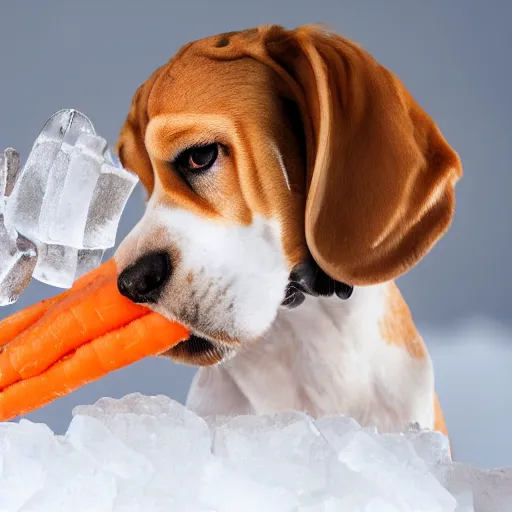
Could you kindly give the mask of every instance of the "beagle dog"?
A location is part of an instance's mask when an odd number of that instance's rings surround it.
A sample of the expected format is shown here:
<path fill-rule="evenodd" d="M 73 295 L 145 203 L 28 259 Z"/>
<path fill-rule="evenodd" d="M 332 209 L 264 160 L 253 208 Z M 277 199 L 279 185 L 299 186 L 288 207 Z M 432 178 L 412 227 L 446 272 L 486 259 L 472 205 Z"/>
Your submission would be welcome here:
<path fill-rule="evenodd" d="M 355 43 L 316 25 L 289 30 L 273 25 L 210 37 L 187 44 L 137 90 L 117 145 L 121 164 L 137 173 L 149 195 L 144 216 L 116 251 L 121 294 L 189 327 L 192 336 L 164 354 L 178 362 L 199 366 L 186 405 L 200 415 L 226 415 L 300 410 L 315 417 L 342 413 L 383 432 L 401 431 L 411 424 L 447 432 L 435 390 L 431 359 L 394 280 L 419 262 L 451 225 L 455 205 L 454 187 L 462 173 L 461 161 L 430 117 L 422 110 L 398 78 Z"/>

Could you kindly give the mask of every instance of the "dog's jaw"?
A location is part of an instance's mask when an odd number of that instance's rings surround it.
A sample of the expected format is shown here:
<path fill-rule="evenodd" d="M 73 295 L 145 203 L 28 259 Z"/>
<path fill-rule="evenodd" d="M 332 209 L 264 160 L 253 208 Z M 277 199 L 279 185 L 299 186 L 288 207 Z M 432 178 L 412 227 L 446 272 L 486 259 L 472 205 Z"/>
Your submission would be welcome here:
<path fill-rule="evenodd" d="M 229 357 L 233 349 L 242 343 L 248 343 L 262 336 L 271 325 L 283 300 L 290 272 L 282 247 L 280 227 L 278 222 L 254 214 L 252 223 L 247 226 L 225 223 L 199 216 L 183 209 L 159 205 L 154 192 L 147 206 L 145 215 L 124 241 L 115 256 L 120 270 L 139 257 L 153 250 L 167 250 L 173 267 L 172 276 L 156 304 L 151 305 L 152 309 L 173 320 L 177 320 L 189 328 L 196 335 L 211 341 L 216 348 L 203 360 L 209 363 Z"/>

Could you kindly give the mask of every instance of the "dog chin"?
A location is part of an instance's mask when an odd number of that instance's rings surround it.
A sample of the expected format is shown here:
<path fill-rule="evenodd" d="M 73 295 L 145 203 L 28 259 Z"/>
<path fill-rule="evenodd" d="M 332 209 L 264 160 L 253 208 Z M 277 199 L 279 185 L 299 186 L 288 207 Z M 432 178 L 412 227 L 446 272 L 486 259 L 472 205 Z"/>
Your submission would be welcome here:
<path fill-rule="evenodd" d="M 174 347 L 161 355 L 171 358 L 177 362 L 184 364 L 196 366 L 211 366 L 219 364 L 235 355 L 236 351 L 236 347 L 219 342 L 197 334 L 192 331 L 188 339 L 181 342 Z"/>

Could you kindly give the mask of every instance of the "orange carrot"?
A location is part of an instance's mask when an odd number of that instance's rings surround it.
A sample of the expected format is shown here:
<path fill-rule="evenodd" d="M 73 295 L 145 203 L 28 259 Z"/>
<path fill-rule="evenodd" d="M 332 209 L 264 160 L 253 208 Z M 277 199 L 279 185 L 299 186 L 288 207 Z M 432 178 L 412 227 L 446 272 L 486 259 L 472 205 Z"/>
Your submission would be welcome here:
<path fill-rule="evenodd" d="M 135 304 L 120 294 L 117 288 L 117 271 L 112 274 L 106 274 L 95 280 L 88 286 L 79 289 L 58 302 L 46 312 L 43 317 L 20 334 L 0 352 L 0 389 L 12 384 L 17 381 L 38 375 L 62 357 L 87 342 L 110 331 L 115 330 L 151 312 L 145 307 Z M 115 264 L 111 269 L 115 270 Z"/>
<path fill-rule="evenodd" d="M 180 325 L 169 321 L 157 313 L 150 313 L 113 332 L 106 334 L 91 341 L 57 362 L 41 374 L 9 386 L 0 393 L 0 421 L 9 420 L 43 406 L 62 396 L 70 393 L 81 386 L 98 379 L 110 372 L 129 365 L 145 357 L 162 353 L 186 338 L 188 334 L 187 330 Z"/>
<path fill-rule="evenodd" d="M 116 273 L 115 261 L 112 259 L 105 262 L 97 268 L 81 277 L 74 283 L 72 288 L 53 297 L 30 306 L 0 321 L 0 348 L 4 346 L 22 332 L 36 322 L 52 307 L 74 293 L 89 286 L 98 279 L 107 275 L 112 275 Z"/>

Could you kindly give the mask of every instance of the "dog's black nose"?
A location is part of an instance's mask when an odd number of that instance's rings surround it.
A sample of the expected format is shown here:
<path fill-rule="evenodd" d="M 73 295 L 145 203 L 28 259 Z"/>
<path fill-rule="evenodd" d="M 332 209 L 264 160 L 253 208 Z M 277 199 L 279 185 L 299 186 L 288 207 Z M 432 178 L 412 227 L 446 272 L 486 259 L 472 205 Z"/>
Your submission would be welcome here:
<path fill-rule="evenodd" d="M 137 260 L 134 264 L 127 268 L 118 276 L 117 284 L 120 293 L 134 302 L 139 303 L 156 302 L 160 295 L 165 284 L 170 277 L 172 272 L 171 263 L 168 254 L 164 252 L 149 253 Z"/>

